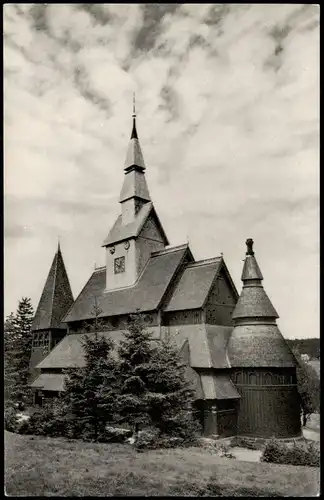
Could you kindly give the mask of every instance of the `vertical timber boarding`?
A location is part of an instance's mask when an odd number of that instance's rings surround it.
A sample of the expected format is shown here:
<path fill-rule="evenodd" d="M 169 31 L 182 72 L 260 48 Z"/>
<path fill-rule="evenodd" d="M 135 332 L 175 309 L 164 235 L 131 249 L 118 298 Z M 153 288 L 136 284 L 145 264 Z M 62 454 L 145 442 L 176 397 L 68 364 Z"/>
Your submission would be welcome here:
<path fill-rule="evenodd" d="M 264 370 L 255 370 L 253 371 L 249 369 L 236 371 L 234 375 L 235 384 L 241 396 L 237 431 L 238 435 L 247 436 L 270 438 L 274 435 L 279 438 L 299 437 L 301 432 L 300 428 L 299 407 L 299 401 L 295 377 L 292 369 L 269 369 Z"/>

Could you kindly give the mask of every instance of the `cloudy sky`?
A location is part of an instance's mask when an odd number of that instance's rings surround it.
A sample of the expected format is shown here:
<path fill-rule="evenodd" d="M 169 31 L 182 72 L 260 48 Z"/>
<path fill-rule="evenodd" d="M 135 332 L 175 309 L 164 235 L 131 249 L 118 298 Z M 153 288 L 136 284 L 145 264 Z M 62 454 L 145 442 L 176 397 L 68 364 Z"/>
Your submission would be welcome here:
<path fill-rule="evenodd" d="M 138 133 L 147 167 L 146 177 L 156 209 L 172 244 L 189 242 L 196 260 L 218 255 L 222 252 L 239 292 L 246 237 L 254 238 L 256 256 L 263 273 L 265 288 L 280 316 L 279 325 L 286 338 L 319 336 L 319 9 L 316 5 L 146 4 L 5 4 L 4 8 L 5 136 L 5 315 L 16 309 L 21 296 L 29 296 L 36 307 L 60 237 L 62 251 L 74 295 L 78 294 L 96 265 L 104 265 L 105 253 L 101 245 L 120 210 L 118 199 L 123 179 L 123 166 L 131 129 L 132 95 L 136 91 Z"/>

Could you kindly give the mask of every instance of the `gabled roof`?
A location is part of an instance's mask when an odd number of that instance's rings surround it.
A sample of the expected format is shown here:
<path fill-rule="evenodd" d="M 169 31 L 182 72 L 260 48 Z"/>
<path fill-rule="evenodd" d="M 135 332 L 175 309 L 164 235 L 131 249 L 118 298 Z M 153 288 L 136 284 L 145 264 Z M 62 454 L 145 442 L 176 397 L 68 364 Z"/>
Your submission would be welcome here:
<path fill-rule="evenodd" d="M 62 319 L 70 307 L 73 303 L 73 297 L 69 281 L 60 248 L 58 245 L 58 249 L 55 255 L 41 296 L 32 325 L 32 330 L 38 330 L 52 328 L 58 328 L 62 327 Z"/>
<path fill-rule="evenodd" d="M 128 224 L 124 225 L 122 223 L 122 215 L 118 216 L 116 221 L 105 240 L 102 246 L 109 246 L 130 238 L 136 238 L 139 234 L 150 214 L 152 214 L 156 221 L 159 226 L 160 231 L 162 236 L 164 240 L 165 245 L 169 244 L 167 237 L 164 231 L 156 212 L 152 202 L 148 202 L 143 205 L 137 213 L 134 221 Z"/>
<path fill-rule="evenodd" d="M 166 312 L 199 308 L 203 307 L 214 280 L 220 269 L 222 257 L 194 262 L 186 265 L 181 276 L 167 305 L 164 310 Z"/>
<path fill-rule="evenodd" d="M 93 317 L 92 314 L 94 299 L 96 296 L 97 303 L 102 312 L 101 317 L 133 313 L 142 311 L 152 311 L 157 309 L 165 295 L 172 279 L 189 250 L 187 244 L 152 253 L 142 273 L 137 281 L 133 286 L 112 291 L 105 292 L 106 282 L 106 269 L 102 268 L 94 272 L 64 319 L 65 322 L 77 321 L 87 319 Z"/>

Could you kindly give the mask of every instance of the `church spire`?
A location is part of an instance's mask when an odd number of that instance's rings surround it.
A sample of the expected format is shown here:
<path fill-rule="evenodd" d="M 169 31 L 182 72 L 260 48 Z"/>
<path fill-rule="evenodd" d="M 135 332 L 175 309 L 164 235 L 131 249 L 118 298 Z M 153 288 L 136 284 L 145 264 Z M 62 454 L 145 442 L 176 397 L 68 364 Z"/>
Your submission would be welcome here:
<path fill-rule="evenodd" d="M 258 285 L 262 287 L 261 282 L 263 279 L 263 277 L 256 260 L 254 256 L 253 245 L 253 239 L 250 238 L 246 240 L 247 251 L 241 278 L 243 282 L 243 286 L 246 286 L 247 283 L 251 284 L 251 280 L 253 280 L 254 286 Z"/>
<path fill-rule="evenodd" d="M 242 273 L 243 289 L 235 308 L 232 317 L 235 323 L 237 321 L 248 320 L 251 318 L 267 318 L 271 319 L 278 318 L 278 315 L 264 289 L 262 283 L 263 277 L 255 257 L 253 249 L 253 239 L 246 239 L 247 250 Z"/>
<path fill-rule="evenodd" d="M 264 289 L 262 283 L 263 278 L 254 255 L 252 238 L 246 241 L 247 249 L 242 275 L 243 287 L 237 303 L 232 315 L 234 326 L 227 348 L 228 357 L 232 367 L 274 367 L 290 367 L 295 366 L 295 360 L 276 323 L 278 315 Z"/>
<path fill-rule="evenodd" d="M 133 114 L 132 112 L 133 125 L 124 168 L 125 174 L 124 180 L 119 200 L 122 205 L 123 217 L 124 223 L 128 223 L 133 220 L 139 208 L 144 204 L 151 201 L 151 199 L 145 178 L 145 166 L 138 138 L 136 126 L 135 94 L 133 94 Z"/>
<path fill-rule="evenodd" d="M 135 92 L 133 95 L 133 111 L 132 116 L 133 122 L 131 135 L 126 157 L 124 168 L 125 172 L 127 172 L 135 169 L 135 170 L 143 172 L 145 169 L 145 165 L 138 137 L 136 126 L 136 119 L 135 96 Z"/>
<path fill-rule="evenodd" d="M 33 320 L 32 331 L 54 328 L 60 328 L 62 320 L 73 302 L 73 297 L 69 281 L 60 247 L 60 242 L 58 242 L 58 246 L 49 272 L 43 290 L 35 315 Z"/>
<path fill-rule="evenodd" d="M 133 126 L 131 135 L 131 139 L 137 139 L 138 141 L 138 137 L 136 127 L 136 116 L 135 99 L 135 93 L 133 93 L 133 115 L 132 113 L 133 121 Z"/>

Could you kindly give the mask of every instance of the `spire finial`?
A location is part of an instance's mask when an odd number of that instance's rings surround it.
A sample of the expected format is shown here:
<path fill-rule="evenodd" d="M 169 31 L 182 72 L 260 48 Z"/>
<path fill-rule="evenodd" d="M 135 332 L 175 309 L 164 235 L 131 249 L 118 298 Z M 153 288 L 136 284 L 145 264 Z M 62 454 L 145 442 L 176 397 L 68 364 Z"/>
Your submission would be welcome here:
<path fill-rule="evenodd" d="M 246 255 L 254 255 L 253 246 L 253 239 L 250 238 L 246 240 L 246 242 L 247 250 Z"/>
<path fill-rule="evenodd" d="M 60 237 L 58 234 L 58 252 L 60 252 Z"/>
<path fill-rule="evenodd" d="M 133 94 L 133 115 L 132 113 L 133 121 L 133 126 L 131 135 L 131 139 L 138 139 L 136 127 L 136 117 L 135 100 L 135 91 Z"/>
<path fill-rule="evenodd" d="M 133 92 L 133 113 L 132 115 L 134 119 L 136 116 L 135 100 L 135 92 Z"/>

